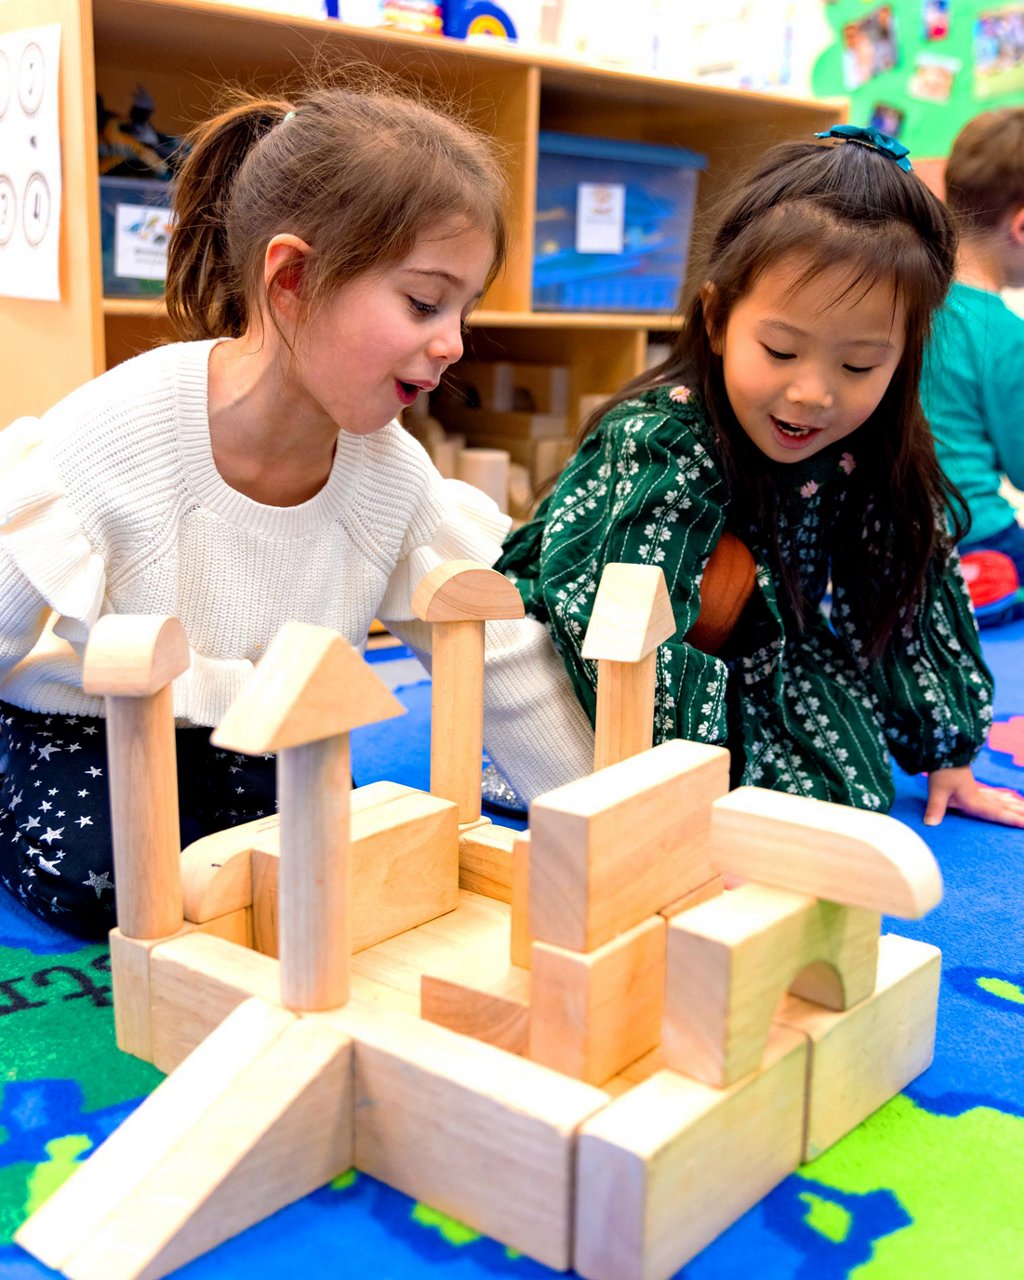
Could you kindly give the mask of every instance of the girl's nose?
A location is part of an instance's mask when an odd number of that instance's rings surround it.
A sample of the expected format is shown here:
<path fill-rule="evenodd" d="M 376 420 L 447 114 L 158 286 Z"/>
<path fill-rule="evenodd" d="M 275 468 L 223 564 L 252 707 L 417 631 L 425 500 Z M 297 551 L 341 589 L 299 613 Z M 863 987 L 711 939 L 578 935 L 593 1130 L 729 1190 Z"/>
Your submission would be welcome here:
<path fill-rule="evenodd" d="M 834 400 L 834 396 L 826 387 L 822 381 L 809 377 L 804 377 L 798 382 L 792 383 L 787 389 L 786 395 L 789 403 L 828 408 L 832 407 Z"/>
<path fill-rule="evenodd" d="M 428 355 L 433 359 L 442 361 L 447 365 L 453 364 L 459 360 L 463 353 L 463 341 L 461 319 L 456 318 L 454 322 L 446 324 L 433 334 L 428 345 Z"/>

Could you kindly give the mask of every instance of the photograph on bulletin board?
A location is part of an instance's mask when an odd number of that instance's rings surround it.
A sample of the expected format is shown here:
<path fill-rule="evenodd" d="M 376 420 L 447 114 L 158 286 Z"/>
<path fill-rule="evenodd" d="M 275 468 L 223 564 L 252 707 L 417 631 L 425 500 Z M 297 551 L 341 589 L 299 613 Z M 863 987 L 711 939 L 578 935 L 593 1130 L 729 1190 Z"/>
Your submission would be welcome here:
<path fill-rule="evenodd" d="M 912 161 L 945 157 L 958 131 L 980 111 L 1002 106 L 1020 106 L 1024 100 L 1024 0 L 891 0 L 873 4 L 868 0 L 818 0 L 832 40 L 818 55 L 811 75 L 810 90 L 817 97 L 844 97 L 850 102 L 848 118 L 852 124 L 872 126 L 894 134 L 910 149 Z"/>

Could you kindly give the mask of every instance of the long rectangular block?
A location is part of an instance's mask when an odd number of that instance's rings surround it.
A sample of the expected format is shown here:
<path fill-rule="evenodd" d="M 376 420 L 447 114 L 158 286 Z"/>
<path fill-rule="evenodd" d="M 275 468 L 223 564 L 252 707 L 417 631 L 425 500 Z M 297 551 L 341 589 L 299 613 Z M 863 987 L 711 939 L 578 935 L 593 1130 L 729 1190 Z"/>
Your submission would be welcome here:
<path fill-rule="evenodd" d="M 834 1012 L 790 994 L 778 1010 L 777 1021 L 808 1036 L 810 1043 L 807 1131 L 803 1160 L 812 1161 L 929 1067 L 933 1056 L 942 953 L 930 944 L 886 934 L 879 943 L 877 981 L 873 995 L 845 1012 Z"/>
<path fill-rule="evenodd" d="M 356 1001 L 343 1009 L 323 1015 L 355 1041 L 355 1165 L 359 1169 L 555 1269 L 570 1267 L 575 1171 L 575 1144 L 578 1127 L 608 1102 L 608 1094 L 499 1049 L 414 1018 L 365 1010 Z"/>
<path fill-rule="evenodd" d="M 488 822 L 459 833 L 459 888 L 507 902 L 511 902 L 513 849 L 518 832 L 511 828 Z"/>
<path fill-rule="evenodd" d="M 548 793 L 531 805 L 530 931 L 534 939 L 582 952 L 592 951 L 713 877 L 707 846 L 712 801 L 728 792 L 729 756 L 726 750 L 675 739 Z"/>
<path fill-rule="evenodd" d="M 801 1151 L 807 1047 L 805 1037 L 782 1027 L 774 1029 L 763 1070 L 722 1091 L 669 1071 L 660 1071 L 615 1100 L 583 1124 L 578 1142 L 574 1269 L 587 1280 L 666 1280 L 798 1166 Z"/>

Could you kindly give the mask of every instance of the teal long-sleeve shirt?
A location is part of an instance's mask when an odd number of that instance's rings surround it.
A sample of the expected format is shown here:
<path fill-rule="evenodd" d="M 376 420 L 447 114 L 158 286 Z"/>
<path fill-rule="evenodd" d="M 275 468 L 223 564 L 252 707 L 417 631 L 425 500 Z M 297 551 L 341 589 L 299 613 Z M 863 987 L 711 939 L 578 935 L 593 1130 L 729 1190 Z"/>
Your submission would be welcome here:
<path fill-rule="evenodd" d="M 967 500 L 971 518 L 968 544 L 980 543 L 1014 524 L 1014 509 L 999 491 L 1003 473 L 1017 488 L 1024 488 L 1024 320 L 1011 311 L 998 295 L 956 282 L 938 315 L 927 353 L 921 389 L 922 404 L 934 433 L 940 464 Z"/>
<path fill-rule="evenodd" d="M 733 780 L 881 811 L 888 810 L 894 797 L 891 758 L 911 772 L 969 763 L 983 742 L 991 714 L 991 685 L 955 556 L 945 567 L 935 566 L 914 619 L 895 636 L 881 662 L 865 658 L 857 621 L 841 587 L 835 591 L 830 617 L 823 606 L 829 583 L 831 533 L 857 463 L 854 438 L 786 468 L 777 550 L 745 525 L 726 489 L 714 436 L 699 399 L 684 387 L 657 389 L 615 407 L 583 444 L 535 519 L 509 537 L 497 567 L 516 581 L 528 613 L 548 625 L 580 701 L 593 720 L 596 704 L 596 664 L 581 653 L 603 565 L 618 561 L 659 565 L 664 571 L 678 633 L 658 650 L 654 741 L 676 737 L 728 746 L 733 754 Z M 726 660 L 701 652 L 683 639 L 700 613 L 699 584 L 708 559 L 726 526 L 738 533 L 753 551 L 757 588 L 743 615 L 740 642 Z M 817 606 L 800 627 L 779 585 L 779 554 L 798 567 L 806 598 Z"/>

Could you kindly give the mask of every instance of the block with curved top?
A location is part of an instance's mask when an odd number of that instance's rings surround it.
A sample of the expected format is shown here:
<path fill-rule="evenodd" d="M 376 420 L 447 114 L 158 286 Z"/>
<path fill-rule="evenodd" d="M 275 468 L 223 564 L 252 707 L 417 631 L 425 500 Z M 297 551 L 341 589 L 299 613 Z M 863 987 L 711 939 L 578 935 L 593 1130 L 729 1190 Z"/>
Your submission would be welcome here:
<path fill-rule="evenodd" d="M 339 633 L 327 628 L 292 621 L 285 624 L 274 638 L 249 681 L 231 705 L 210 739 L 216 747 L 248 754 L 260 754 L 297 746 L 350 732 L 354 728 L 403 714 L 405 710 L 382 683 L 361 656 Z"/>
<path fill-rule="evenodd" d="M 183 627 L 177 618 L 164 615 L 125 615 L 109 614 L 100 618 L 92 628 L 83 663 L 83 691 L 89 694 L 104 696 L 139 697 L 155 694 L 190 666 L 190 650 Z"/>
<path fill-rule="evenodd" d="M 476 562 L 467 560 L 455 560 L 440 565 L 424 576 L 413 593 L 412 608 L 416 617 L 429 622 L 478 621 L 519 618 L 525 616 L 522 599 L 514 585 L 500 573 Z"/>
<path fill-rule="evenodd" d="M 942 896 L 942 877 L 931 850 L 916 833 L 893 817 L 755 787 L 741 787 L 713 802 L 708 849 L 713 866 L 721 873 L 907 919 L 918 919 L 938 904 Z"/>

